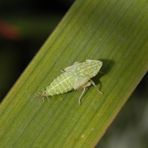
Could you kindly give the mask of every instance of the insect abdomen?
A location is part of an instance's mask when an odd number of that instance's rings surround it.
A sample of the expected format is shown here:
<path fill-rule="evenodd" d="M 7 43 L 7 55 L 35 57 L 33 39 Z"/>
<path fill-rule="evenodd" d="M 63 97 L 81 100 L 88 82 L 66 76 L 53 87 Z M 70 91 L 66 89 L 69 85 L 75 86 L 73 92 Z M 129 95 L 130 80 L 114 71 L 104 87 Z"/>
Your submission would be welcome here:
<path fill-rule="evenodd" d="M 49 96 L 51 96 L 65 93 L 72 90 L 73 89 L 72 80 L 72 75 L 69 75 L 71 74 L 65 72 L 65 73 L 62 74 L 52 81 L 50 85 L 46 88 L 47 93 L 48 91 Z"/>

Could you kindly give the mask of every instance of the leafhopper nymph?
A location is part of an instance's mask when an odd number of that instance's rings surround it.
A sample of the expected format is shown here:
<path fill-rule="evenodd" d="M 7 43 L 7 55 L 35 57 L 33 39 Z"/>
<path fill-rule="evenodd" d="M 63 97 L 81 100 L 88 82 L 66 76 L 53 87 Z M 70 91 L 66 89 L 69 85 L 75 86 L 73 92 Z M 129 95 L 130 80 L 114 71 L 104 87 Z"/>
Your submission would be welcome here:
<path fill-rule="evenodd" d="M 68 67 L 66 67 L 63 71 L 61 75 L 60 75 L 51 82 L 49 86 L 47 86 L 44 90 L 40 92 L 40 96 L 44 98 L 50 96 L 52 96 L 62 94 L 68 92 L 72 90 L 77 90 L 82 88 L 83 90 L 79 98 L 79 104 L 81 103 L 81 99 L 85 92 L 87 87 L 91 86 L 92 85 L 96 87 L 95 83 L 90 79 L 97 75 L 101 68 L 103 64 L 103 62 L 99 60 L 86 60 L 86 61 L 79 63 L 81 62 L 76 62 L 72 65 Z M 101 93 L 102 93 L 99 89 L 97 90 Z"/>

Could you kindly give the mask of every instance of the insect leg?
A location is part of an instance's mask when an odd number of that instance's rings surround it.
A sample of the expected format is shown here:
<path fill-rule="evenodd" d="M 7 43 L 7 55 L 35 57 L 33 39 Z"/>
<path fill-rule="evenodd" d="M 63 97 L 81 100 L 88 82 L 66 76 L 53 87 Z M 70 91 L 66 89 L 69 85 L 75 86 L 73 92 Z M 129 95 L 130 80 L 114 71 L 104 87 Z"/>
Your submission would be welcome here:
<path fill-rule="evenodd" d="M 90 80 L 91 83 L 101 95 L 102 94 L 104 93 L 100 90 L 99 90 L 94 81 Z"/>
<path fill-rule="evenodd" d="M 86 90 L 86 87 L 84 87 L 82 92 L 78 100 L 79 100 L 79 104 L 80 106 L 81 102 L 82 97 L 84 94 Z"/>

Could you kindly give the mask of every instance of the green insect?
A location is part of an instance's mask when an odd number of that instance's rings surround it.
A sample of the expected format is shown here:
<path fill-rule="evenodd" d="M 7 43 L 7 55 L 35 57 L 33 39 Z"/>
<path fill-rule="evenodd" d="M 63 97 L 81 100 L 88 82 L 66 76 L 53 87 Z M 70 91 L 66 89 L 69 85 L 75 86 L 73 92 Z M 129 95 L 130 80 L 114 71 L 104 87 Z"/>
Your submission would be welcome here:
<path fill-rule="evenodd" d="M 50 85 L 45 88 L 40 94 L 41 97 L 45 98 L 45 97 L 57 95 L 62 94 L 68 92 L 72 90 L 77 90 L 82 88 L 83 90 L 79 98 L 79 104 L 81 103 L 81 99 L 85 92 L 87 87 L 88 87 L 91 85 L 95 86 L 96 87 L 95 83 L 90 79 L 92 78 L 97 75 L 97 74 L 100 70 L 103 64 L 103 62 L 99 60 L 86 60 L 86 61 L 79 63 L 80 62 L 75 62 L 74 64 L 70 66 L 65 68 L 62 73 L 61 75 L 60 75 L 52 81 Z M 102 93 L 99 89 L 98 91 L 101 93 Z"/>

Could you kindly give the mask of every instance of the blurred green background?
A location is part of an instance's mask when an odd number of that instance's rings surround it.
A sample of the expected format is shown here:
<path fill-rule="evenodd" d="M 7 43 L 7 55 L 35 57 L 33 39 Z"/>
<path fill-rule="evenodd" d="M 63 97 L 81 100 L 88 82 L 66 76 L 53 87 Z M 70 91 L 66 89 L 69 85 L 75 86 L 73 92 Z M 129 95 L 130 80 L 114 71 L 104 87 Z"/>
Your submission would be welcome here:
<path fill-rule="evenodd" d="M 18 78 L 25 68 L 53 30 L 60 21 L 64 15 L 68 10 L 74 1 L 75 0 L 47 0 L 38 1 L 32 0 L 15 0 L 11 1 L 7 0 L 1 0 L 0 3 L 0 97 L 1 101 L 7 93 Z M 133 93 L 129 100 L 126 104 L 104 136 L 101 141 L 96 147 L 99 148 L 132 148 L 130 147 L 139 148 L 148 148 L 148 92 L 148 75 L 146 75 Z"/>

